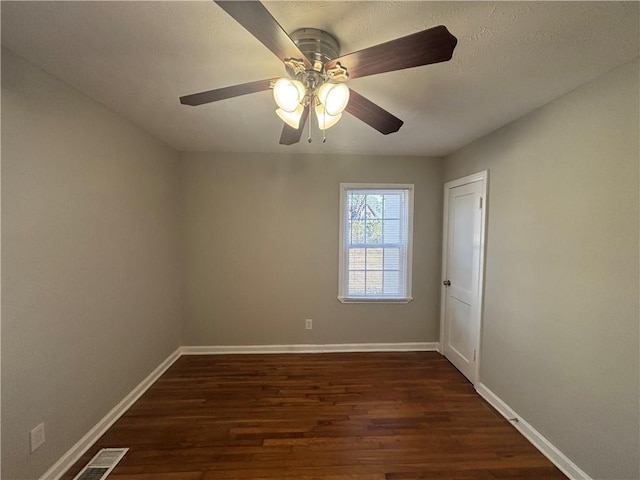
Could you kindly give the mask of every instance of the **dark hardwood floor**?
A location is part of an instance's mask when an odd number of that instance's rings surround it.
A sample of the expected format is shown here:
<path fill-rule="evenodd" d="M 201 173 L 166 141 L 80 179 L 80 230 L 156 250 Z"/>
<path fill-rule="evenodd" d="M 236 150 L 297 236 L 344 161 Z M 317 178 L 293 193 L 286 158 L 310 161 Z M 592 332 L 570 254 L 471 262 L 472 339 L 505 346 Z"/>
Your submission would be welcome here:
<path fill-rule="evenodd" d="M 358 353 L 182 356 L 62 479 L 70 480 L 101 447 L 130 447 L 130 451 L 110 476 L 108 480 L 192 480 L 245 479 L 312 480 L 507 479 L 558 479 L 567 478 L 479 396 L 468 382 L 445 358 L 434 352 L 419 353 Z"/>

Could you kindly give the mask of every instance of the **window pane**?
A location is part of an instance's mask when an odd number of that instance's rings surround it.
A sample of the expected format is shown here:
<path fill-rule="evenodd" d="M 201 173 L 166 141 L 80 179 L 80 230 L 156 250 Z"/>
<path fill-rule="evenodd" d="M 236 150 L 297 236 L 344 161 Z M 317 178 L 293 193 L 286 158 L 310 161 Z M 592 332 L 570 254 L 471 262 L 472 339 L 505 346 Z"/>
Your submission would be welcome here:
<path fill-rule="evenodd" d="M 349 223 L 349 227 L 350 231 L 348 236 L 348 240 L 350 244 L 361 244 L 365 243 L 365 220 L 351 220 Z"/>
<path fill-rule="evenodd" d="M 384 243 L 391 244 L 396 244 L 400 242 L 400 220 L 384 220 Z"/>
<path fill-rule="evenodd" d="M 400 253 L 399 248 L 384 248 L 384 270 L 399 270 L 400 266 Z"/>
<path fill-rule="evenodd" d="M 365 270 L 365 249 L 361 248 L 353 248 L 349 250 L 349 261 L 348 270 Z"/>
<path fill-rule="evenodd" d="M 366 271 L 366 295 L 379 295 L 383 293 L 383 271 Z"/>
<path fill-rule="evenodd" d="M 384 271 L 384 295 L 399 295 L 401 292 L 399 271 Z"/>
<path fill-rule="evenodd" d="M 383 239 L 382 230 L 382 220 L 366 220 L 366 236 L 365 241 L 369 244 L 378 244 L 382 243 Z"/>
<path fill-rule="evenodd" d="M 366 251 L 366 268 L 369 272 L 369 270 L 383 270 L 383 248 L 367 248 Z"/>
<path fill-rule="evenodd" d="M 379 219 L 382 218 L 383 202 L 383 195 L 374 195 L 370 194 L 366 196 L 367 214 L 367 218 Z"/>
<path fill-rule="evenodd" d="M 401 195 L 399 194 L 386 194 L 384 200 L 384 219 L 400 219 L 400 209 L 401 201 L 400 203 Z"/>
<path fill-rule="evenodd" d="M 350 271 L 349 276 L 348 295 L 365 295 L 365 271 Z"/>
<path fill-rule="evenodd" d="M 365 219 L 365 195 L 361 194 L 353 193 L 348 194 L 348 203 L 349 219 Z"/>

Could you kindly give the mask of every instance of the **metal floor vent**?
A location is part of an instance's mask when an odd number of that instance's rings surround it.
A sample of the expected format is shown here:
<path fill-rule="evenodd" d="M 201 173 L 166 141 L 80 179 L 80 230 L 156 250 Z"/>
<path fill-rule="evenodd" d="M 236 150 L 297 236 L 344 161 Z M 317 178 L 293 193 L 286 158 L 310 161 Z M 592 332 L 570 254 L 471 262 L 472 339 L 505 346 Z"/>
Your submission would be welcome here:
<path fill-rule="evenodd" d="M 73 480 L 102 480 L 107 477 L 130 448 L 106 448 L 99 451 L 84 468 Z"/>

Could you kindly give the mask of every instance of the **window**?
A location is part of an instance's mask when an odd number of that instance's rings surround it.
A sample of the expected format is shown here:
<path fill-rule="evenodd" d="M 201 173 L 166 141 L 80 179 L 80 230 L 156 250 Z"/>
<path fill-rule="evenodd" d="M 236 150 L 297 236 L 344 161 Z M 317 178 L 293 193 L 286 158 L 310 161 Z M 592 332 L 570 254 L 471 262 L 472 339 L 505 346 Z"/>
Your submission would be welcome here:
<path fill-rule="evenodd" d="M 376 301 L 408 303 L 411 299 L 411 265 L 413 209 L 413 185 L 383 184 L 340 184 L 340 245 L 339 268 L 339 291 L 338 298 L 342 303 Z"/>

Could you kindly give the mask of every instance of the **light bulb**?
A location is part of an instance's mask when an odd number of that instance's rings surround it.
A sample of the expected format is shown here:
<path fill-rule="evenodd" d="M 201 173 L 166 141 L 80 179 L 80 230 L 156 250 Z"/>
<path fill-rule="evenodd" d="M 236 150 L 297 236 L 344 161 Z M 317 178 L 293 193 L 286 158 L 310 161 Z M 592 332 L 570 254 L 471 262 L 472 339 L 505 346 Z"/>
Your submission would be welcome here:
<path fill-rule="evenodd" d="M 276 114 L 288 125 L 297 130 L 299 128 L 300 120 L 304 110 L 304 107 L 299 103 L 298 106 L 293 112 L 288 112 L 282 109 L 277 109 Z"/>
<path fill-rule="evenodd" d="M 335 116 L 343 112 L 347 105 L 349 100 L 349 89 L 345 83 L 324 83 L 318 90 L 317 97 L 326 110 L 326 113 L 330 115 Z"/>
<path fill-rule="evenodd" d="M 315 107 L 316 116 L 318 121 L 318 126 L 320 130 L 325 130 L 335 125 L 342 117 L 342 113 L 338 113 L 337 115 L 332 115 L 327 112 L 324 106 L 321 104 Z"/>
<path fill-rule="evenodd" d="M 273 90 L 274 99 L 279 107 L 286 112 L 294 112 L 302 101 L 306 93 L 304 85 L 299 81 L 286 78 L 280 78 L 275 82 Z"/>

